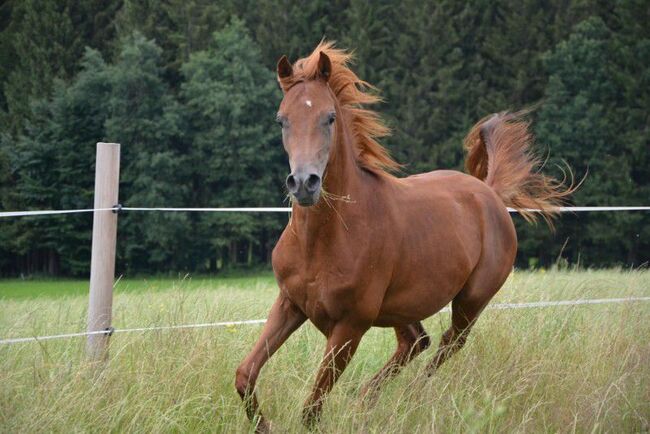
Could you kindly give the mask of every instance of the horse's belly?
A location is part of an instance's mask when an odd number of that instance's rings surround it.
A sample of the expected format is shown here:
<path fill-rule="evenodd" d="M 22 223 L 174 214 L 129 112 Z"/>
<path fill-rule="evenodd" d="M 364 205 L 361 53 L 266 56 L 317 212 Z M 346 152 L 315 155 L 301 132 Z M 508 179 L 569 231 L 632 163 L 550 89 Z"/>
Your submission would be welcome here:
<path fill-rule="evenodd" d="M 460 236 L 452 231 L 445 232 L 433 229 L 430 237 L 422 236 L 409 240 L 408 249 L 401 257 L 385 294 L 376 323 L 379 326 L 391 326 L 410 323 L 428 318 L 446 306 L 462 289 L 477 263 L 480 249 L 480 237 L 467 231 Z"/>
<path fill-rule="evenodd" d="M 427 284 L 415 284 L 409 287 L 397 288 L 391 288 L 382 303 L 379 314 L 373 325 L 381 327 L 391 327 L 421 321 L 433 315 L 449 304 L 462 288 L 464 280 L 460 278 L 444 280 L 431 279 Z"/>

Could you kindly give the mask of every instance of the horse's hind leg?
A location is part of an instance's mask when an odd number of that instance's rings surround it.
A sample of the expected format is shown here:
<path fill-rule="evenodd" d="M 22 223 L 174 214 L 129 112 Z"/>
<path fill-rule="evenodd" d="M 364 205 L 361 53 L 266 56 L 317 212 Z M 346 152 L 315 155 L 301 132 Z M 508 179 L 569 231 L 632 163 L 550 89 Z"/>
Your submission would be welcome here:
<path fill-rule="evenodd" d="M 442 335 L 438 349 L 433 359 L 429 364 L 426 371 L 428 375 L 433 375 L 437 369 L 450 357 L 464 346 L 468 335 L 472 327 L 483 307 L 473 306 L 472 305 L 466 306 L 462 301 L 452 300 L 452 324 Z"/>
<path fill-rule="evenodd" d="M 365 398 L 373 399 L 383 383 L 390 378 L 396 376 L 408 362 L 412 360 L 419 354 L 429 347 L 430 343 L 430 339 L 425 330 L 420 322 L 403 326 L 395 327 L 395 331 L 398 343 L 396 351 L 386 364 L 362 389 L 361 396 Z"/>
<path fill-rule="evenodd" d="M 452 311 L 451 326 L 443 333 L 438 349 L 434 358 L 427 367 L 427 374 L 432 375 L 446 360 L 463 347 L 472 327 L 482 311 L 506 280 L 509 271 L 505 269 L 500 273 L 489 272 L 487 268 L 480 269 L 472 275 L 464 287 L 452 301 Z"/>

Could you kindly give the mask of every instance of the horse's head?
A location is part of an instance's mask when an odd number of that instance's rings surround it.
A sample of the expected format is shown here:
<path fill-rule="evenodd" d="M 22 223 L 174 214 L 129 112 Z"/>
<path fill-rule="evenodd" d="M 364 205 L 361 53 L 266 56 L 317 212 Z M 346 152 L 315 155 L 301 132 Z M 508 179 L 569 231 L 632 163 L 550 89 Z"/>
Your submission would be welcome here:
<path fill-rule="evenodd" d="M 286 180 L 286 185 L 289 192 L 301 206 L 312 206 L 318 202 L 320 195 L 323 175 L 326 168 L 335 134 L 335 122 L 336 118 L 335 99 L 327 84 L 332 66 L 329 58 L 324 52 L 319 53 L 317 78 L 310 80 L 292 80 L 294 73 L 293 67 L 284 55 L 277 64 L 277 74 L 285 95 L 278 110 L 277 120 L 282 128 L 283 145 L 288 155 L 291 171 Z"/>

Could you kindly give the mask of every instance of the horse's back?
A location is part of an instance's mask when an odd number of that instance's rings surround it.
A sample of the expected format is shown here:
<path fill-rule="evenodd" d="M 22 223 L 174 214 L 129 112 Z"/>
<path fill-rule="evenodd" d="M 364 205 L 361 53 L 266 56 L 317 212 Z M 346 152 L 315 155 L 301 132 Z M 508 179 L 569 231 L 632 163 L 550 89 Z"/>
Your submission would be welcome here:
<path fill-rule="evenodd" d="M 494 223 L 500 226 L 511 227 L 512 222 L 505 206 L 494 190 L 482 181 L 470 175 L 452 170 L 438 170 L 406 177 L 402 179 L 404 197 L 410 201 L 424 202 L 431 208 L 441 213 L 453 214 L 465 221 L 481 217 L 490 219 L 485 223 Z"/>

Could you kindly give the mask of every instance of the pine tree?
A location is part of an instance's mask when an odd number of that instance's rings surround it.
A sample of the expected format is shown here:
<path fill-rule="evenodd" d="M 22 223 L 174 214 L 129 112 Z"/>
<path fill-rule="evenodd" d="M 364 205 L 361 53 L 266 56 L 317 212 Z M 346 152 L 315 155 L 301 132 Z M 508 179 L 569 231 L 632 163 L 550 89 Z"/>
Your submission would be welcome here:
<path fill-rule="evenodd" d="M 85 46 L 90 46 L 105 53 L 108 49 L 113 33 L 112 16 L 122 0 L 25 0 L 23 1 L 9 1 L 0 6 L 0 91 L 0 110 L 5 112 L 0 117 L 14 135 L 19 133 L 32 112 L 30 106 L 33 101 L 50 97 L 54 81 L 58 78 L 66 81 L 70 80 L 79 69 L 79 61 L 82 57 Z M 3 26 L 3 20 L 7 20 L 7 24 Z"/>
<path fill-rule="evenodd" d="M 13 186 L 11 163 L 8 150 L 9 137 L 0 133 L 0 209 L 12 209 L 9 196 Z M 15 269 L 12 259 L 13 244 L 12 240 L 14 224 L 10 221 L 0 221 L 0 275 L 9 274 Z"/>
<path fill-rule="evenodd" d="M 262 58 L 263 64 L 270 68 L 275 68 L 278 59 L 283 55 L 287 55 L 291 61 L 310 53 L 323 37 L 329 40 L 339 40 L 344 34 L 346 21 L 345 16 L 346 1 L 316 0 L 305 2 L 295 2 L 287 0 L 259 0 L 250 5 L 247 11 L 241 14 L 251 28 L 254 39 L 263 47 Z"/>
<path fill-rule="evenodd" d="M 237 2 L 228 0 L 217 3 L 207 0 L 125 0 L 123 5 L 116 18 L 116 23 L 119 35 L 126 37 L 136 31 L 155 41 L 158 46 L 162 48 L 161 58 L 165 80 L 175 89 L 180 83 L 180 70 L 182 63 L 187 61 L 192 53 L 205 49 L 211 41 L 212 33 L 226 24 Z"/>
<path fill-rule="evenodd" d="M 9 73 L 4 87 L 4 91 L 8 114 L 8 121 L 13 133 L 18 132 L 31 113 L 30 104 L 34 97 L 41 98 L 49 96 L 54 78 L 59 77 L 70 77 L 74 63 L 75 49 L 69 49 L 76 44 L 71 23 L 64 7 L 57 0 L 26 0 L 17 4 L 12 12 L 13 18 L 19 22 L 19 29 L 12 34 L 11 42 L 13 51 L 16 55 L 11 62 L 15 64 Z"/>
<path fill-rule="evenodd" d="M 234 19 L 230 25 L 214 34 L 213 42 L 207 50 L 193 54 L 182 70 L 185 80 L 182 87 L 182 95 L 191 121 L 192 141 L 192 163 L 195 179 L 194 185 L 196 201 L 204 206 L 267 206 L 280 203 L 282 196 L 282 180 L 287 169 L 279 162 L 283 161 L 282 147 L 273 121 L 280 95 L 273 73 L 262 65 L 260 51 L 248 34 L 242 21 Z M 203 215 L 201 233 L 210 234 L 210 248 L 217 257 L 225 246 L 229 246 L 231 261 L 235 262 L 233 241 L 243 241 L 256 245 L 265 227 L 277 227 L 278 218 L 248 214 Z"/>
<path fill-rule="evenodd" d="M 105 125 L 107 141 L 122 143 L 121 194 L 131 205 L 148 206 L 178 206 L 184 204 L 189 195 L 190 185 L 188 181 L 187 146 L 182 137 L 182 120 L 180 108 L 163 79 L 161 61 L 162 50 L 151 40 L 137 32 L 123 40 L 121 52 L 116 63 L 110 67 L 111 92 L 108 102 L 109 115 Z M 183 214 L 157 213 L 153 214 L 127 214 L 121 219 L 120 234 L 120 254 L 125 262 L 125 267 L 130 270 L 147 269 L 162 270 L 176 267 L 182 269 L 187 266 L 184 247 L 187 239 L 187 216 Z"/>
<path fill-rule="evenodd" d="M 639 131 L 637 125 L 630 123 L 626 87 L 626 81 L 631 79 L 625 70 L 623 57 L 626 51 L 600 17 L 591 17 L 576 26 L 574 33 L 545 57 L 550 76 L 545 93 L 545 103 L 539 114 L 538 135 L 553 151 L 552 164 L 561 155 L 578 174 L 590 171 L 586 181 L 575 195 L 576 203 L 582 205 L 626 205 L 636 196 L 637 187 L 632 176 L 636 162 L 630 158 L 635 150 L 635 144 L 630 142 L 630 132 Z M 582 219 L 578 224 L 567 226 L 563 235 L 577 237 L 578 242 L 569 246 L 569 252 L 575 259 L 579 250 L 588 263 L 605 263 L 608 257 L 638 260 L 634 248 L 643 218 L 641 214 L 618 213 L 591 216 Z"/>
<path fill-rule="evenodd" d="M 99 102 L 106 99 L 109 90 L 107 68 L 98 52 L 89 49 L 82 61 L 82 70 L 70 86 L 61 81 L 55 83 L 52 97 L 35 102 L 24 132 L 15 141 L 5 135 L 5 143 L 14 143 L 11 163 L 14 175 L 12 188 L 3 201 L 12 209 L 68 209 L 87 208 L 92 206 L 93 168 L 95 154 L 95 143 L 103 138 L 103 124 L 106 118 L 106 108 Z M 37 217 L 12 220 L 7 226 L 7 231 L 11 233 L 11 244 L 14 252 L 23 257 L 28 272 L 44 272 L 52 274 L 87 274 L 90 255 L 90 239 L 91 219 L 89 214 L 44 218 Z"/>

